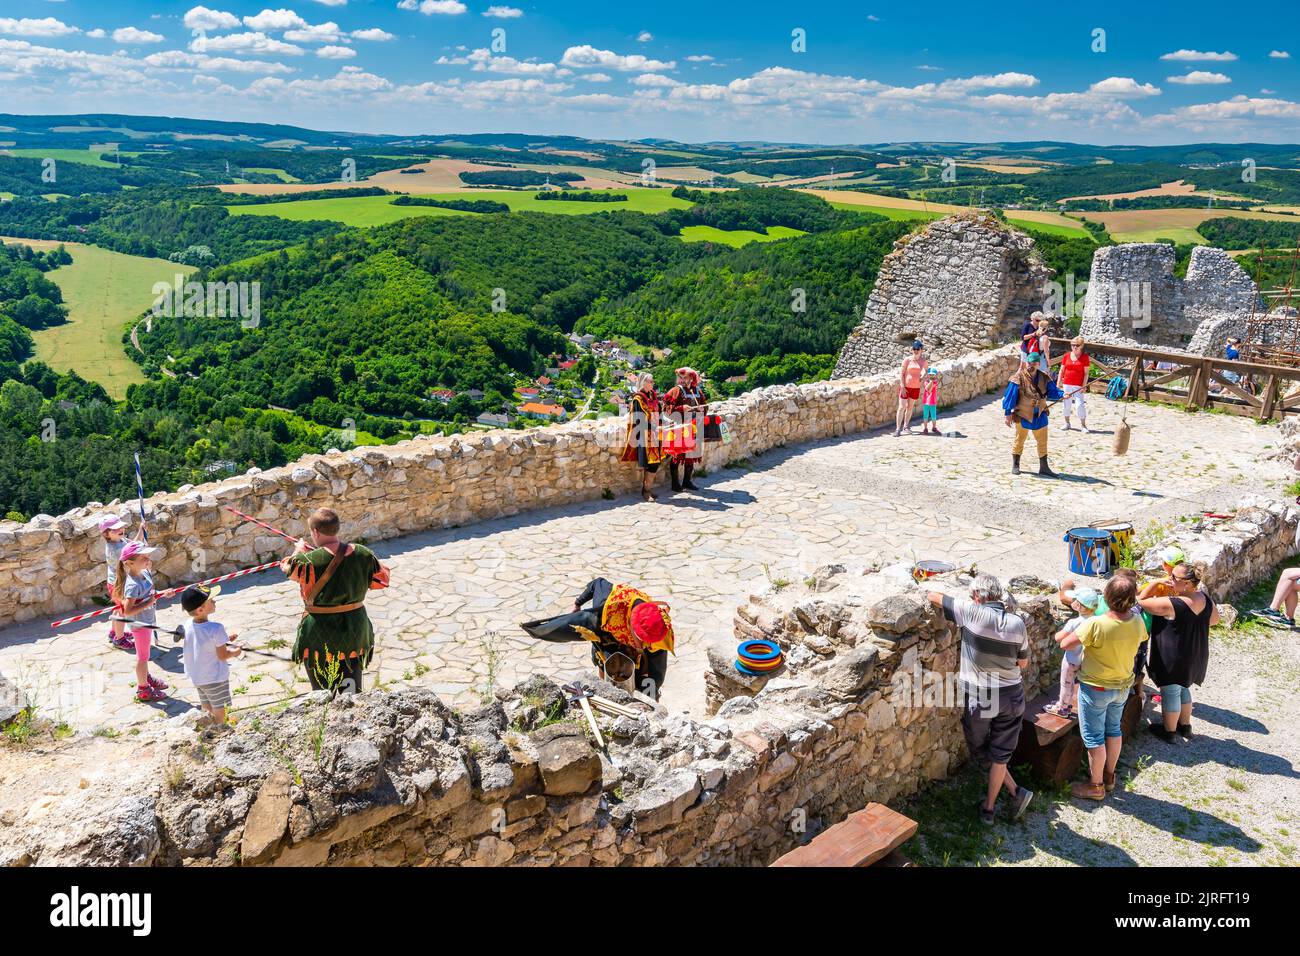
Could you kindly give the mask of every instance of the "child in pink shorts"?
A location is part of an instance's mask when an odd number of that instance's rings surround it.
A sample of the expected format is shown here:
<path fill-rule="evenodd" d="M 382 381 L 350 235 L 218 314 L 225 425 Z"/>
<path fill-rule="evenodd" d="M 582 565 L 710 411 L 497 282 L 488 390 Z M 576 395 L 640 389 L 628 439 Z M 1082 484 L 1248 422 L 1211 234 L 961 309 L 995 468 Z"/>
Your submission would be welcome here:
<path fill-rule="evenodd" d="M 122 550 L 116 570 L 116 579 L 113 595 L 115 602 L 121 606 L 123 616 L 132 619 L 133 624 L 128 625 L 136 652 L 136 700 L 143 702 L 152 702 L 165 699 L 166 683 L 149 675 L 148 664 L 152 647 L 152 625 L 156 624 L 155 606 L 157 599 L 151 573 L 151 557 L 159 550 L 132 539 Z"/>

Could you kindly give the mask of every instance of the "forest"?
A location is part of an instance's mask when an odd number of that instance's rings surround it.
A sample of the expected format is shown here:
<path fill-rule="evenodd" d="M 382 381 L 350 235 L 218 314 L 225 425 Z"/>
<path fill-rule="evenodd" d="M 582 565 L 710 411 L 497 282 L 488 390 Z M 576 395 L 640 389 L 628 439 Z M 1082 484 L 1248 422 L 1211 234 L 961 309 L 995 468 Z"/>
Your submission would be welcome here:
<path fill-rule="evenodd" d="M 674 357 L 653 370 L 665 385 L 675 364 L 691 363 L 706 372 L 717 395 L 736 390 L 724 379 L 746 375 L 745 387 L 826 377 L 844 338 L 858 319 L 884 255 L 914 224 L 889 221 L 869 212 L 840 211 L 808 193 L 747 187 L 733 192 L 674 191 L 698 205 L 653 215 L 614 209 L 576 217 L 527 212 L 412 218 L 367 230 L 265 217 L 230 217 L 214 190 L 141 190 L 49 204 L 18 200 L 0 206 L 0 232 L 19 227 L 183 255 L 196 244 L 211 245 L 194 280 L 260 282 L 263 317 L 255 329 L 222 317 L 157 317 L 140 337 L 147 382 L 129 387 L 125 402 L 113 403 L 98 387 L 30 360 L 30 331 L 10 314 L 41 322 L 22 304 L 63 260 L 53 254 L 21 264 L 23 279 L 0 280 L 0 348 L 7 357 L 0 397 L 0 511 L 26 516 L 131 494 L 131 453 L 141 449 L 147 488 L 172 488 L 254 465 L 269 467 L 344 441 L 334 430 L 353 424 L 367 440 L 388 440 L 501 406 L 514 391 L 518 375 L 536 377 L 567 345 L 564 334 L 576 329 L 674 349 Z M 728 229 L 790 226 L 809 235 L 737 248 L 679 240 L 681 226 L 699 223 Z M 1086 274 L 1093 243 L 1045 236 L 1039 240 L 1049 262 Z M 448 407 L 429 400 L 430 390 L 448 386 L 485 392 L 478 404 L 461 395 Z M 58 440 L 41 440 L 50 425 Z M 797 310 L 792 289 L 804 290 Z"/>
<path fill-rule="evenodd" d="M 232 216 L 219 202 L 224 195 L 215 190 L 197 190 L 162 187 L 104 195 L 88 195 L 51 202 L 42 199 L 18 198 L 0 204 L 0 234 L 18 237 L 89 243 L 128 254 L 165 258 L 192 264 L 227 263 L 277 249 L 342 229 L 342 224 L 317 221 L 291 221 L 271 216 Z"/>
<path fill-rule="evenodd" d="M 1234 250 L 1259 248 L 1294 249 L 1300 242 L 1300 216 L 1293 221 L 1248 219 L 1233 217 L 1218 217 L 1201 223 L 1197 230 L 1212 244 L 1221 248 Z"/>

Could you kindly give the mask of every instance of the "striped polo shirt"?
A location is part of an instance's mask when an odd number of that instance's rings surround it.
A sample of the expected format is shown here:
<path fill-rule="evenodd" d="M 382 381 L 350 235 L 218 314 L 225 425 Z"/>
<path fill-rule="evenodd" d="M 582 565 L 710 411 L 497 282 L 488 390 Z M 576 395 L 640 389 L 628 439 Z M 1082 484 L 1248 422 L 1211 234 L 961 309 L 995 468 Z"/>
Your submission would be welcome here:
<path fill-rule="evenodd" d="M 944 596 L 942 607 L 945 617 L 957 625 L 961 630 L 960 682 L 968 687 L 991 688 L 1007 688 L 1021 684 L 1022 673 L 1017 661 L 1029 659 L 1029 643 L 1025 623 L 1019 615 L 1007 611 L 1001 602 L 980 603 Z"/>

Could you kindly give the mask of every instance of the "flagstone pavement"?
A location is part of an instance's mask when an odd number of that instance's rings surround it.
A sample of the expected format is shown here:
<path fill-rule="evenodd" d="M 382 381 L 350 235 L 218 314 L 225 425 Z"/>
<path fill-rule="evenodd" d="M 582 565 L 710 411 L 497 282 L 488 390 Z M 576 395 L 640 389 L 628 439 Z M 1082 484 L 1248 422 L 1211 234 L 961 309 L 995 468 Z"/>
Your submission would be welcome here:
<path fill-rule="evenodd" d="M 1277 429 L 1246 419 L 1153 406 L 1129 406 L 1132 441 L 1127 457 L 1112 456 L 1111 443 L 1119 405 L 1092 398 L 1091 434 L 1051 427 L 1052 462 L 1062 481 L 1009 473 L 1010 433 L 992 395 L 942 412 L 943 437 L 871 432 L 774 451 L 703 477 L 700 491 L 644 503 L 629 497 L 595 501 L 380 542 L 374 548 L 392 569 L 392 587 L 367 599 L 379 643 L 365 686 L 429 685 L 455 706 L 474 706 L 484 694 L 538 672 L 567 680 L 590 673 L 588 645 L 537 643 L 522 633 L 517 622 L 570 610 L 574 596 L 596 575 L 631 583 L 670 603 L 678 644 L 663 693 L 668 707 L 702 713 L 706 637 L 731 634 L 734 610 L 750 594 L 805 578 L 817 567 L 835 561 L 942 559 L 1008 576 L 1027 572 L 1055 578 L 1066 572 L 1065 530 L 1094 521 L 1120 518 L 1139 528 L 1184 514 L 1228 508 L 1249 491 L 1279 492 L 1291 468 L 1259 458 L 1279 441 Z M 28 691 L 43 713 L 81 730 L 128 727 L 192 709 L 197 699 L 182 670 L 179 647 L 164 636 L 155 647 L 152 669 L 171 683 L 171 701 L 153 706 L 133 703 L 133 655 L 110 648 L 102 619 L 51 631 L 47 618 L 0 630 L 0 672 Z M 306 680 L 287 658 L 301 606 L 294 587 L 274 571 L 229 582 L 214 614 L 249 650 L 233 667 L 234 707 L 243 712 L 306 692 Z M 163 626 L 181 622 L 179 604 L 162 604 L 158 617 Z"/>

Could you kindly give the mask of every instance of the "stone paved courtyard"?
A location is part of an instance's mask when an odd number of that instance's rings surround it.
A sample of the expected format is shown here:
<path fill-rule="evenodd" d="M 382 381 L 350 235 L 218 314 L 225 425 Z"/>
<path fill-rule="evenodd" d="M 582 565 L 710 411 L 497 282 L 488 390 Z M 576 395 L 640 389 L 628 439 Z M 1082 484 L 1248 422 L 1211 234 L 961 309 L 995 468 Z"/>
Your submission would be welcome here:
<path fill-rule="evenodd" d="M 1063 481 L 1009 475 L 1010 430 L 1004 426 L 996 395 L 942 413 L 945 438 L 873 432 L 774 451 L 705 477 L 700 492 L 644 504 L 629 497 L 583 504 L 381 542 L 375 549 L 392 569 L 393 587 L 368 599 L 379 647 L 366 686 L 429 685 L 458 707 L 472 705 L 492 686 L 507 686 L 539 670 L 567 680 L 589 672 L 587 644 L 549 645 L 525 638 L 517 622 L 564 611 L 592 575 L 633 582 L 671 604 L 679 645 L 663 695 L 668 708 L 703 713 L 704 638 L 730 632 L 734 609 L 751 593 L 800 579 L 830 561 L 943 559 L 1005 575 L 1031 573 L 1054 578 L 1066 573 L 1065 530 L 1094 520 L 1123 519 L 1138 527 L 1200 510 L 1227 508 L 1256 487 L 1278 491 L 1290 468 L 1258 459 L 1277 439 L 1277 429 L 1240 418 L 1145 405 L 1128 408 L 1134 435 L 1128 456 L 1116 459 L 1109 450 L 1119 406 L 1094 396 L 1090 423 L 1099 433 L 1051 431 L 1052 461 Z M 77 729 L 118 728 L 186 712 L 197 698 L 182 674 L 179 649 L 167 638 L 155 648 L 153 667 L 171 682 L 173 699 L 162 706 L 133 703 L 134 656 L 108 647 L 102 619 L 51 631 L 48 618 L 0 630 L 0 671 L 29 692 L 46 715 L 65 720 Z M 301 605 L 293 588 L 276 571 L 228 583 L 215 614 L 250 650 L 232 672 L 236 709 L 271 704 L 307 690 L 287 658 Z M 174 601 L 159 608 L 161 625 L 180 623 L 180 607 Z"/>

